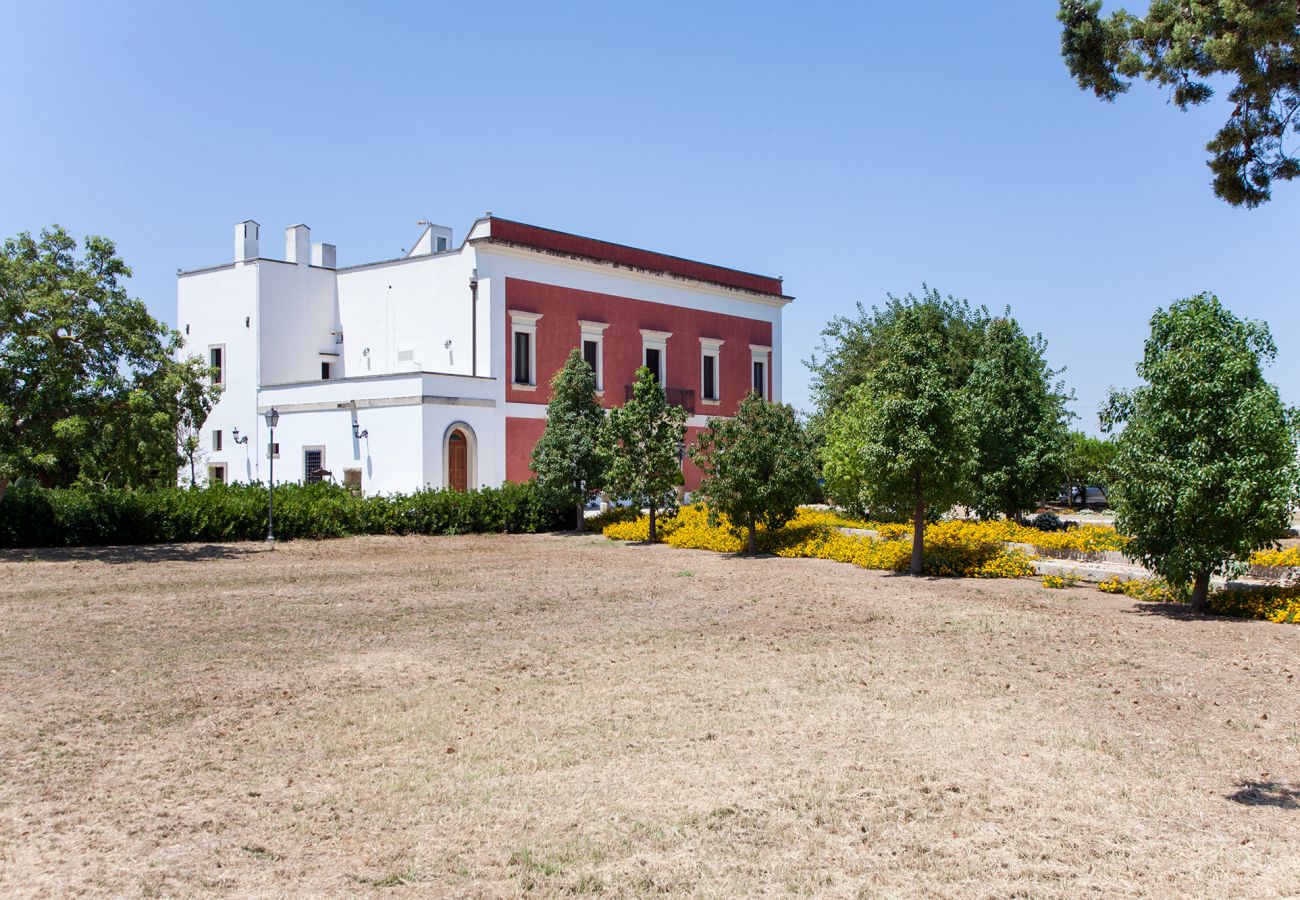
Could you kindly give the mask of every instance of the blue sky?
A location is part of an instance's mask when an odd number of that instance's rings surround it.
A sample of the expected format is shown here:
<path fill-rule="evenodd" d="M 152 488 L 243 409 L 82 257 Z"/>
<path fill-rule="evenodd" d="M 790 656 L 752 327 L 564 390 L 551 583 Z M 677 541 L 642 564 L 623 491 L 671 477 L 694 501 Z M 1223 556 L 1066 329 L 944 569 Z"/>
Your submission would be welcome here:
<path fill-rule="evenodd" d="M 459 237 L 483 210 L 530 222 L 782 277 L 797 301 L 785 311 L 785 398 L 807 407 L 806 359 L 828 317 L 929 285 L 1013 315 L 1048 339 L 1050 364 L 1066 368 L 1082 427 L 1096 430 L 1096 409 L 1110 386 L 1131 386 L 1151 312 L 1179 296 L 1212 289 L 1239 315 L 1267 319 L 1280 349 L 1269 375 L 1290 403 L 1300 403 L 1300 334 L 1296 272 L 1300 185 L 1282 185 L 1262 210 L 1236 210 L 1212 197 L 1203 146 L 1225 117 L 1222 100 L 1184 115 L 1157 89 L 1141 83 L 1113 105 L 1076 89 L 1059 58 L 1054 3 L 1043 0 L 869 4 L 328 4 L 95 4 L 10 1 L 5 12 L 6 141 L 0 142 L 0 235 L 61 223 L 73 233 L 110 235 L 135 272 L 131 290 L 174 324 L 176 270 L 227 261 L 234 222 L 255 217 L 276 256 L 283 226 L 307 221 L 315 239 L 338 244 L 340 265 L 393 256 L 415 238 L 420 217 L 451 225 Z"/>

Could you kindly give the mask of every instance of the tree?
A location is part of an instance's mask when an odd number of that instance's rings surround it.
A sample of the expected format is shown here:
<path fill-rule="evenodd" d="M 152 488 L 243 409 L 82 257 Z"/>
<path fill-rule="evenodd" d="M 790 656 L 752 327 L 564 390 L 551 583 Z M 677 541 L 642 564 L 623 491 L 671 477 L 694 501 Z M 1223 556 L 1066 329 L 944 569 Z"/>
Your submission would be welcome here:
<path fill-rule="evenodd" d="M 712 511 L 722 512 L 733 524 L 734 533 L 747 532 L 747 552 L 756 553 L 756 527 L 761 522 L 768 530 L 781 527 L 794 517 L 798 507 L 816 488 L 816 471 L 812 446 L 792 407 L 764 401 L 758 394 L 752 392 L 743 399 L 733 418 L 712 418 L 690 453 L 704 475 L 700 488 Z"/>
<path fill-rule="evenodd" d="M 5 241 L 0 251 L 0 501 L 13 479 L 28 475 L 48 485 L 88 482 L 125 486 L 174 481 L 181 461 L 176 439 L 182 393 L 212 389 L 201 383 L 205 370 L 193 361 L 176 361 L 181 336 L 151 316 L 142 301 L 129 297 L 121 282 L 132 274 L 109 239 L 87 237 L 82 257 L 76 257 L 77 243 L 56 225 L 35 239 L 27 232 Z"/>
<path fill-rule="evenodd" d="M 584 509 L 588 501 L 603 489 L 609 460 L 600 436 L 605 423 L 605 414 L 596 397 L 596 382 L 594 372 L 578 351 L 574 349 L 552 379 L 545 430 L 533 450 L 530 464 L 544 492 L 558 503 L 574 506 L 576 514 L 576 528 L 581 531 L 585 523 Z"/>
<path fill-rule="evenodd" d="M 963 415 L 970 442 L 970 505 L 984 518 L 999 513 L 1016 520 L 1022 512 L 1059 488 L 1067 445 L 1067 423 L 1071 415 L 1064 406 L 1071 396 L 1045 361 L 1046 343 L 1041 335 L 1027 336 L 1009 313 L 990 320 L 963 398 Z"/>
<path fill-rule="evenodd" d="M 196 485 L 196 461 L 201 455 L 201 439 L 202 427 L 220 394 L 220 387 L 210 387 L 208 380 L 210 371 L 199 357 L 193 357 L 183 360 L 177 370 L 177 377 L 180 382 L 178 393 L 180 415 L 176 425 L 176 450 L 188 466 L 191 488 Z"/>
<path fill-rule="evenodd" d="M 672 509 L 676 502 L 674 488 L 683 483 L 679 450 L 684 438 L 686 414 L 682 407 L 667 405 L 664 391 L 657 378 L 647 367 L 637 370 L 633 398 L 622 406 L 611 410 L 607 420 L 605 441 L 613 456 L 607 476 L 608 488 L 619 499 L 629 500 L 649 509 L 649 541 L 657 540 L 656 520 L 660 508 Z"/>
<path fill-rule="evenodd" d="M 1178 587 L 1192 586 L 1192 609 L 1205 611 L 1211 574 L 1233 571 L 1255 551 L 1284 535 L 1293 505 L 1300 496 L 1300 468 L 1296 465 L 1300 428 L 1295 409 L 1284 407 L 1275 388 L 1263 378 L 1262 363 L 1273 359 L 1277 351 L 1266 323 L 1237 319 L 1213 294 L 1200 294 L 1156 311 L 1138 373 L 1146 383 L 1130 392 L 1113 392 L 1102 418 L 1106 430 L 1122 426 L 1115 455 L 1117 528 L 1132 537 L 1128 553 Z"/>
<path fill-rule="evenodd" d="M 825 427 L 823 417 L 846 401 L 849 390 L 864 383 L 872 369 L 889 364 L 891 348 L 885 342 L 886 331 L 882 330 L 878 310 L 857 303 L 855 317 L 836 316 L 822 329 L 821 358 L 815 354 L 805 362 L 812 374 L 812 391 L 816 411 L 809 429 L 817 441 Z M 931 315 L 945 319 L 945 340 L 953 355 L 951 364 L 956 371 L 968 374 L 979 352 L 987 313 L 983 309 L 972 311 L 965 302 L 957 303 L 963 314 L 955 318 L 946 316 L 941 303 L 930 308 Z M 923 284 L 923 294 L 926 299 L 938 301 L 940 295 Z M 887 295 L 890 303 L 896 299 Z"/>
<path fill-rule="evenodd" d="M 1086 488 L 1090 485 L 1097 485 L 1106 490 L 1113 480 L 1113 468 L 1116 446 L 1115 441 L 1093 437 L 1080 431 L 1071 431 L 1067 441 L 1064 462 L 1064 482 L 1068 488 L 1078 488 L 1081 503 L 1086 502 Z"/>
<path fill-rule="evenodd" d="M 1215 194 L 1234 206 L 1256 207 L 1270 199 L 1273 180 L 1291 180 L 1300 175 L 1300 159 L 1284 145 L 1287 134 L 1300 132 L 1300 7 L 1292 0 L 1151 0 L 1145 17 L 1137 17 L 1122 9 L 1103 20 L 1100 0 L 1061 0 L 1057 18 L 1062 24 L 1062 55 L 1079 86 L 1110 102 L 1128 90 L 1134 77 L 1172 89 L 1171 99 L 1182 110 L 1205 103 L 1214 95 L 1209 81 L 1223 78 L 1233 83 L 1227 95 L 1233 106 L 1225 125 L 1207 145 Z"/>
<path fill-rule="evenodd" d="M 913 543 L 910 570 L 915 576 L 923 573 L 923 536 L 927 506 L 943 509 L 964 498 L 961 474 L 968 462 L 968 447 L 961 410 L 964 386 L 971 373 L 986 318 L 963 301 L 941 298 L 938 292 L 926 288 L 922 297 L 889 298 L 886 306 L 861 315 L 848 348 L 860 362 L 859 384 L 849 387 L 838 404 L 822 410 L 830 418 L 823 458 L 831 483 L 842 484 L 841 476 L 851 469 L 856 475 L 857 502 L 870 509 L 908 510 L 913 523 Z M 828 371 L 845 370 L 844 361 L 831 359 L 825 365 Z M 821 386 L 819 395 L 825 400 L 832 396 Z"/>

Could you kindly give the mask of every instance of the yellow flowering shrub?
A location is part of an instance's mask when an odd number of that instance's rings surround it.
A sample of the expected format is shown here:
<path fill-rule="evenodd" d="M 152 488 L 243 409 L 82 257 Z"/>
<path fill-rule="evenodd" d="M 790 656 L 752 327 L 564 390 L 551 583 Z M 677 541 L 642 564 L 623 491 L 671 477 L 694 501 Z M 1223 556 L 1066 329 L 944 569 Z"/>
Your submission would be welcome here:
<path fill-rule="evenodd" d="M 1300 546 L 1293 546 L 1289 548 L 1258 551 L 1252 554 L 1250 558 L 1250 564 L 1254 566 L 1276 568 L 1285 568 L 1300 567 Z"/>
<path fill-rule="evenodd" d="M 1209 608 L 1215 614 L 1267 620 L 1278 623 L 1300 624 L 1300 585 L 1268 585 L 1234 589 L 1219 589 L 1209 597 Z"/>
<path fill-rule="evenodd" d="M 910 542 L 885 537 L 878 523 L 854 521 L 852 527 L 869 528 L 882 534 L 882 539 L 844 533 L 845 518 L 828 510 L 801 509 L 785 527 L 771 532 L 760 526 L 756 537 L 760 549 L 783 557 L 830 559 L 878 570 L 905 571 L 910 563 Z M 1022 553 L 1004 548 L 1002 542 L 982 531 L 980 523 L 948 522 L 926 526 L 926 572 L 936 575 L 996 578 L 1015 577 L 1033 574 L 1032 562 Z M 682 508 L 674 518 L 661 520 L 661 539 L 672 547 L 735 553 L 745 550 L 744 539 L 733 534 L 725 517 L 717 516 L 711 524 L 707 508 L 699 504 Z M 648 517 L 642 516 L 633 521 L 612 523 L 603 530 L 606 538 L 644 542 L 648 531 Z M 889 534 L 899 535 L 910 532 L 906 525 L 889 528 Z"/>
<path fill-rule="evenodd" d="M 1147 602 L 1170 602 L 1177 603 L 1186 602 L 1186 593 L 1180 591 L 1161 578 L 1146 578 L 1123 580 L 1116 577 L 1099 583 L 1098 588 L 1105 593 L 1122 594 L 1136 600 Z"/>
<path fill-rule="evenodd" d="M 649 516 L 639 514 L 634 518 L 620 519 L 604 526 L 601 532 L 607 539 L 644 542 L 648 540 Z M 657 540 L 664 542 L 677 526 L 678 517 L 660 514 L 656 522 Z"/>
<path fill-rule="evenodd" d="M 1047 575 L 1042 580 L 1042 584 L 1044 588 L 1061 589 L 1067 587 L 1067 582 L 1063 577 L 1054 575 Z"/>

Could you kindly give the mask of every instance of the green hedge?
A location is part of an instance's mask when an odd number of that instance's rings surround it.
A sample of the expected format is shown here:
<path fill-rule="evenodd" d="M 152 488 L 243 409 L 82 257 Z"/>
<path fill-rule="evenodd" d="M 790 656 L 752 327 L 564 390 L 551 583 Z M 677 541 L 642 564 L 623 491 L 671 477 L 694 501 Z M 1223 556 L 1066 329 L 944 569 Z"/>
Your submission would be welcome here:
<path fill-rule="evenodd" d="M 12 487 L 0 503 L 0 547 L 26 547 L 260 540 L 267 534 L 267 490 L 264 485 L 238 485 L 134 491 L 123 490 L 47 489 L 31 486 Z M 370 534 L 457 534 L 487 532 L 532 533 L 573 527 L 573 510 L 548 503 L 533 482 L 471 491 L 425 490 L 410 494 L 358 498 L 334 484 L 277 485 L 275 492 L 275 531 L 277 539 L 320 538 Z"/>

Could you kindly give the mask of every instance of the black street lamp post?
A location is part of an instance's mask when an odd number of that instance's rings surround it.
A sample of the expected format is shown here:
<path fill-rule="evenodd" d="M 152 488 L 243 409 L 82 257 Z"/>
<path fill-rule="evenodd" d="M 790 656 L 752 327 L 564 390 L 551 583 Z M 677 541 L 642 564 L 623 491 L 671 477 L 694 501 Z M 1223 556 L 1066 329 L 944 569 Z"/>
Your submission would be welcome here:
<path fill-rule="evenodd" d="M 268 455 L 269 459 L 268 530 L 266 539 L 267 543 L 274 543 L 273 518 L 274 470 L 275 447 L 274 431 L 279 419 L 279 412 L 273 406 L 264 416 L 269 429 Z"/>

